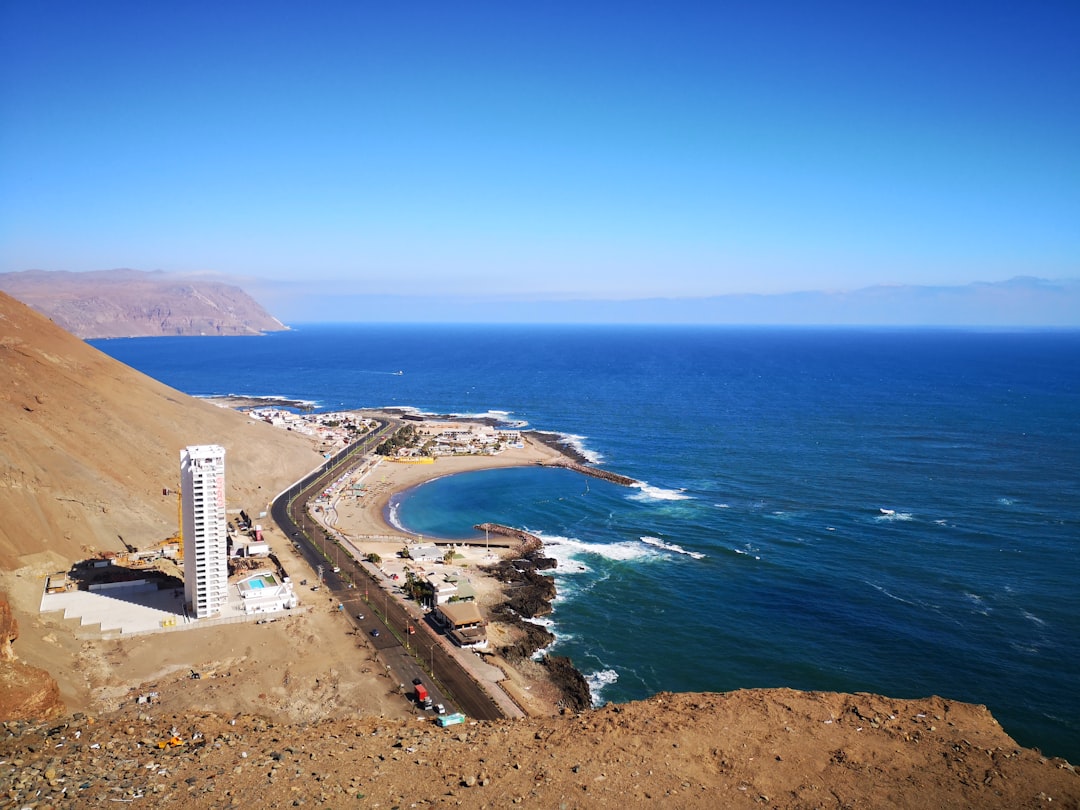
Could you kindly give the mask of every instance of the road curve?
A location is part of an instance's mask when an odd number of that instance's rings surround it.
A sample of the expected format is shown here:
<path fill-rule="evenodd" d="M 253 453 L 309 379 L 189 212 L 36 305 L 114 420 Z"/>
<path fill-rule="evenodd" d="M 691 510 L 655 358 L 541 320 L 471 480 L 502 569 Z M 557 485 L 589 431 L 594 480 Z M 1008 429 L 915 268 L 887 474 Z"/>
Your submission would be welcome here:
<path fill-rule="evenodd" d="M 387 592 L 382 582 L 329 536 L 323 526 L 309 517 L 306 511 L 307 501 L 332 481 L 364 461 L 380 443 L 402 424 L 399 420 L 381 417 L 379 427 L 328 460 L 320 467 L 281 493 L 271 504 L 271 516 L 286 537 L 291 539 L 314 572 L 322 566 L 322 583 L 356 627 L 373 643 L 380 661 L 411 693 L 413 680 L 418 677 L 429 687 L 435 703 L 448 703 L 475 719 L 489 720 L 503 718 L 505 714 L 491 696 L 448 650 L 426 619 L 413 617 L 399 600 Z"/>

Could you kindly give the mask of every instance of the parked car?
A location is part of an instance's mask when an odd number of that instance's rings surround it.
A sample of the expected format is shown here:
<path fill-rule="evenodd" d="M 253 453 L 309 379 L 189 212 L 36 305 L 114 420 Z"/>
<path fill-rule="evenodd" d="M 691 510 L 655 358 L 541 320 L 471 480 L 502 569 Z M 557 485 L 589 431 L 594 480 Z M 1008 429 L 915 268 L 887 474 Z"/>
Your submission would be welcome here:
<path fill-rule="evenodd" d="M 365 618 L 365 614 L 361 613 L 357 613 L 355 617 L 359 620 L 364 620 Z"/>
<path fill-rule="evenodd" d="M 370 631 L 371 636 L 375 637 L 379 637 L 380 633 L 380 631 L 376 628 Z"/>

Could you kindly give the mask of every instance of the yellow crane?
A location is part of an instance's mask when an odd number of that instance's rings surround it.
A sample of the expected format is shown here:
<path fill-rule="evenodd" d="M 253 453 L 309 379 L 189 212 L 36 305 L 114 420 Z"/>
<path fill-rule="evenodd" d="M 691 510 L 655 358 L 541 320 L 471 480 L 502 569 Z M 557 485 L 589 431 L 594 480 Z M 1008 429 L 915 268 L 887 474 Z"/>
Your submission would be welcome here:
<path fill-rule="evenodd" d="M 182 495 L 181 491 L 176 491 L 177 513 L 177 531 L 173 536 L 162 541 L 157 545 L 162 546 L 166 546 L 175 543 L 177 546 L 176 560 L 183 561 L 184 557 L 183 532 L 183 516 Z M 169 495 L 174 494 L 172 490 L 165 488 L 162 495 Z"/>

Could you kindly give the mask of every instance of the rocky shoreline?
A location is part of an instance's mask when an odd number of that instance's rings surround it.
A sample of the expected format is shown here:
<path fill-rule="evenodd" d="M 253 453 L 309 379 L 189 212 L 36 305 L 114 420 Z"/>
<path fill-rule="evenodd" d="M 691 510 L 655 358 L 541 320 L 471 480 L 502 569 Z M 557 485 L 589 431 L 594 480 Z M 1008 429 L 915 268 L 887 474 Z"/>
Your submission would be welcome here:
<path fill-rule="evenodd" d="M 497 524 L 479 524 L 476 529 L 518 538 L 520 557 L 481 567 L 482 571 L 504 584 L 505 600 L 491 610 L 493 619 L 514 629 L 519 637 L 516 641 L 500 648 L 497 652 L 511 665 L 529 658 L 553 644 L 556 636 L 532 620 L 552 613 L 551 604 L 557 593 L 553 579 L 539 571 L 555 569 L 557 561 L 543 555 L 542 543 L 538 537 L 527 532 Z M 591 707 L 591 693 L 584 677 L 567 657 L 544 654 L 540 660 L 552 683 L 559 691 L 561 708 L 580 711 Z"/>

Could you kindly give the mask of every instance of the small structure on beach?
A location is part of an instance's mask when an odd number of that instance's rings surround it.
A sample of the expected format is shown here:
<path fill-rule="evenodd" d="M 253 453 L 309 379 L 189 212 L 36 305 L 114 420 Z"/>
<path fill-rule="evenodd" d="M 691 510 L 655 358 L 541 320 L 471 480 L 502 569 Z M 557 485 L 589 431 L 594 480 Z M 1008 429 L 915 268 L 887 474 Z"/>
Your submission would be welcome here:
<path fill-rule="evenodd" d="M 448 636 L 458 645 L 465 648 L 486 648 L 488 642 L 486 634 L 486 623 L 477 604 L 473 602 L 451 602 L 436 606 L 433 615 L 435 622 L 446 630 Z"/>
<path fill-rule="evenodd" d="M 433 544 L 416 544 L 408 547 L 408 555 L 410 559 L 419 563 L 434 564 L 443 562 L 446 552 Z"/>

